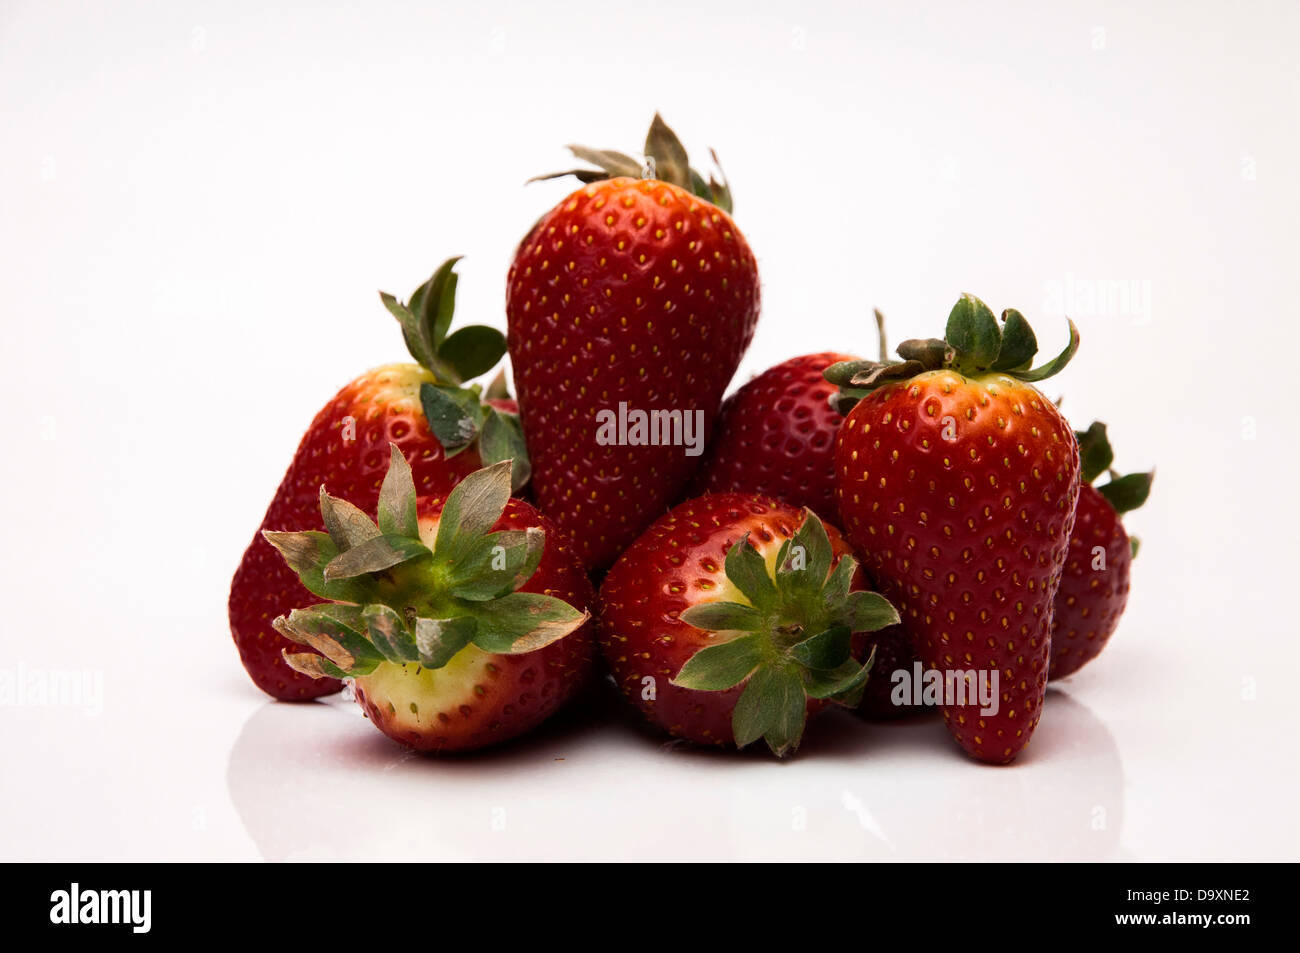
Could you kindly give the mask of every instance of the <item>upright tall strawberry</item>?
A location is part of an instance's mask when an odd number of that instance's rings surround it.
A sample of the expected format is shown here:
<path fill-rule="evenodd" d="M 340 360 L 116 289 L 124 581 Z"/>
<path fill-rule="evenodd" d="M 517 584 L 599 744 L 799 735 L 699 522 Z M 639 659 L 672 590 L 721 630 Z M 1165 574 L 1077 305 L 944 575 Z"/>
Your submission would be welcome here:
<path fill-rule="evenodd" d="M 944 340 L 908 340 L 898 347 L 900 362 L 854 362 L 829 368 L 826 378 L 842 387 L 843 407 L 851 406 L 836 443 L 837 493 L 844 528 L 878 586 L 896 607 L 927 673 L 913 695 L 937 688 L 949 732 L 970 755 L 985 762 L 1008 763 L 1027 745 L 1041 715 L 1048 675 L 1052 610 L 1066 556 L 1079 490 L 1079 452 L 1073 433 L 1054 405 L 1031 385 L 1060 371 L 1078 350 L 1078 331 L 1070 322 L 1070 344 L 1056 359 L 1034 370 L 1030 366 L 1039 345 L 1027 321 L 1015 310 L 1004 311 L 1000 323 L 982 301 L 965 294 L 950 313 Z"/>
<path fill-rule="evenodd" d="M 1128 600 L 1132 562 L 1137 552 L 1137 540 L 1129 536 L 1123 524 L 1122 515 L 1143 505 L 1150 493 L 1154 472 L 1117 475 L 1111 468 L 1113 455 L 1104 424 L 1096 421 L 1086 431 L 1076 432 L 1081 458 L 1081 487 L 1068 555 L 1054 609 L 1049 679 L 1065 678 L 1101 653 L 1117 627 Z M 1101 487 L 1092 483 L 1105 472 L 1111 476 Z"/>
<path fill-rule="evenodd" d="M 600 167 L 572 173 L 587 183 L 544 216 L 520 244 L 509 273 L 507 288 L 508 342 L 533 472 L 532 488 L 541 508 L 572 537 L 587 567 L 601 571 L 678 497 L 697 467 L 722 397 L 753 334 L 759 311 L 759 283 L 755 258 L 730 216 L 729 188 L 692 170 L 680 142 L 657 115 L 645 144 L 646 164 L 620 153 L 571 147 L 575 155 Z"/>
<path fill-rule="evenodd" d="M 279 700 L 307 700 L 340 690 L 341 683 L 334 679 L 313 680 L 293 670 L 282 659 L 282 650 L 292 645 L 271 626 L 275 618 L 314 599 L 262 535 L 264 529 L 302 528 L 321 529 L 318 493 L 324 483 L 365 509 L 374 509 L 388 462 L 388 444 L 396 444 L 410 462 L 420 494 L 444 495 L 464 477 L 487 463 L 513 458 L 517 485 L 527 474 L 527 461 L 513 401 L 484 397 L 479 389 L 462 383 L 489 370 L 505 352 L 501 332 L 473 324 L 449 334 L 456 289 L 455 259 L 449 259 L 412 296 L 409 306 L 381 293 L 385 305 L 399 320 L 409 350 L 418 363 L 389 364 L 367 372 L 343 387 L 312 420 L 232 580 L 228 606 L 231 633 L 245 668 L 257 686 Z"/>

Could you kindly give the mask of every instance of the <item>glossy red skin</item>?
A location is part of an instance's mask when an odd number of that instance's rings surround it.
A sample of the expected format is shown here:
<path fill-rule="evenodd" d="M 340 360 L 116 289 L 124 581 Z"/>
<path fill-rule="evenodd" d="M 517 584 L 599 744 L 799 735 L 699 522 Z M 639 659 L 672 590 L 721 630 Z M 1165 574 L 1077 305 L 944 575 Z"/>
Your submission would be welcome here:
<path fill-rule="evenodd" d="M 753 334 L 760 309 L 756 259 L 727 213 L 675 186 L 655 180 L 619 178 L 579 188 L 543 218 L 519 247 L 507 283 L 508 343 L 532 468 L 532 489 L 540 506 L 574 541 L 589 570 L 603 570 L 678 498 L 703 458 L 687 456 L 683 446 L 608 446 L 597 443 L 598 411 L 626 403 L 629 410 L 704 411 L 704 435 L 710 433 L 722 397 Z"/>
<path fill-rule="evenodd" d="M 769 495 L 798 507 L 809 507 L 824 519 L 838 520 L 834 491 L 834 441 L 843 417 L 829 406 L 828 399 L 836 389 L 823 378 L 823 371 L 833 363 L 858 359 L 832 351 L 795 357 L 769 369 L 742 386 L 723 403 L 704 462 L 692 483 L 692 495 L 708 492 L 753 492 Z"/>
<path fill-rule="evenodd" d="M 397 712 L 390 700 L 367 690 L 364 677 L 355 681 L 356 697 L 369 719 L 388 737 L 421 752 L 448 753 L 476 750 L 509 740 L 536 727 L 575 695 L 591 675 L 594 663 L 595 622 L 589 621 L 569 635 L 541 649 L 518 655 L 493 654 L 489 658 L 494 669 L 481 680 L 462 681 L 458 697 L 442 700 L 438 706 L 419 705 L 428 720 L 419 730 L 412 730 L 395 719 Z M 537 570 L 518 591 L 552 595 L 583 611 L 589 609 L 594 600 L 592 586 L 569 541 L 555 525 L 527 502 L 512 498 L 493 530 L 522 530 L 539 526 L 546 532 L 546 544 Z M 423 497 L 417 503 L 422 520 L 440 514 L 444 499 Z"/>
<path fill-rule="evenodd" d="M 261 535 L 262 530 L 323 530 L 318 498 L 321 485 L 370 514 L 375 512 L 380 487 L 389 465 L 389 442 L 398 445 L 409 462 L 420 494 L 445 494 L 465 476 L 482 466 L 476 448 L 471 448 L 447 461 L 440 443 L 429 430 L 418 397 L 419 385 L 433 378 L 415 363 L 380 366 L 350 382 L 318 413 L 305 434 L 279 487 L 232 580 L 228 608 L 232 635 L 246 671 L 260 690 L 283 701 L 305 701 L 335 692 L 342 687 L 338 679 L 315 679 L 294 671 L 283 661 L 281 650 L 301 651 L 271 627 L 271 620 L 291 610 L 321 601 L 305 589 L 278 553 Z M 354 418 L 355 439 L 344 440 L 347 417 Z"/>
<path fill-rule="evenodd" d="M 1052 652 L 1049 679 L 1063 678 L 1073 673 L 1099 654 L 1115 631 L 1128 599 L 1132 558 L 1130 539 L 1117 512 L 1093 486 L 1085 484 L 1081 487 L 1067 559 L 1055 604 L 1052 628 Z M 1094 570 L 1094 548 L 1101 546 L 1105 552 L 1105 569 Z"/>
<path fill-rule="evenodd" d="M 836 444 L 837 493 L 845 531 L 883 593 L 897 606 L 913 646 L 927 669 L 998 671 L 1000 696 L 997 715 L 981 716 L 979 704 L 943 706 L 944 722 L 961 747 L 978 760 L 999 764 L 1012 760 L 1028 742 L 1040 719 L 1047 681 L 1052 607 L 1064 563 L 1079 490 L 1079 452 L 1072 431 L 1053 405 L 1031 387 L 1000 376 L 978 382 L 949 371 L 935 371 L 873 391 L 849 413 Z"/>
<path fill-rule="evenodd" d="M 672 736 L 711 746 L 735 745 L 730 719 L 745 683 L 725 691 L 709 692 L 676 687 L 670 681 L 699 649 L 716 642 L 713 634 L 686 624 L 677 617 L 690 606 L 720 598 L 715 588 L 725 580 L 724 559 L 732 544 L 747 533 L 760 552 L 791 537 L 803 521 L 803 510 L 758 494 L 729 493 L 704 496 L 681 504 L 655 522 L 618 560 L 603 580 L 598 596 L 599 642 L 609 669 L 623 694 L 651 721 Z M 851 552 L 842 535 L 834 526 L 826 524 L 836 561 Z M 809 699 L 809 716 L 823 709 L 828 703 Z M 654 680 L 654 700 L 644 697 L 646 677 Z M 865 588 L 865 578 L 859 568 L 851 588 Z M 862 644 L 854 646 L 861 658 Z"/>

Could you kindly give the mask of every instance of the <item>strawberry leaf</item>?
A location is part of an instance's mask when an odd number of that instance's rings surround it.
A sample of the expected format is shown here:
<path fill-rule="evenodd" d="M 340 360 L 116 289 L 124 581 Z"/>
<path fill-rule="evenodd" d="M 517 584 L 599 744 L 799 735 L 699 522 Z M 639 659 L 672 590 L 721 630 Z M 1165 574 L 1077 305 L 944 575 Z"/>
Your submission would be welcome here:
<path fill-rule="evenodd" d="M 577 158 L 597 166 L 606 174 L 589 181 L 598 181 L 604 178 L 621 176 L 635 178 L 641 176 L 642 164 L 637 160 L 623 153 L 613 150 L 600 150 L 578 145 L 568 145 L 568 149 Z M 578 174 L 577 171 L 572 173 L 557 173 L 543 178 L 557 177 L 568 174 Z"/>
<path fill-rule="evenodd" d="M 1091 423 L 1087 431 L 1075 433 L 1080 453 L 1080 480 L 1085 483 L 1091 483 L 1110 468 L 1114 460 L 1114 454 L 1108 439 L 1106 425 L 1099 421 Z"/>
<path fill-rule="evenodd" d="M 1044 380 L 1053 376 L 1065 368 L 1077 353 L 1080 341 L 1079 333 L 1077 328 L 1072 320 L 1067 319 L 1070 334 L 1070 338 L 1064 350 L 1051 361 L 1033 370 L 1017 371 L 1012 375 L 1023 382 L 1032 383 Z"/>
<path fill-rule="evenodd" d="M 495 464 L 470 474 L 451 491 L 444 505 L 439 521 L 434 551 L 439 560 L 454 564 L 462 558 L 472 544 L 487 533 L 503 514 L 510 497 L 510 465 L 509 461 Z"/>
<path fill-rule="evenodd" d="M 958 361 L 974 370 L 988 370 L 998 355 L 1001 343 L 1001 333 L 993 313 L 984 302 L 971 294 L 963 294 L 951 311 L 948 319 L 945 340 L 954 349 Z"/>
<path fill-rule="evenodd" d="M 540 527 L 529 527 L 525 532 L 525 554 L 523 562 L 516 568 L 512 587 L 515 591 L 522 586 L 530 579 L 537 569 L 544 553 L 546 536 L 544 530 Z"/>
<path fill-rule="evenodd" d="M 705 691 L 719 691 L 732 688 L 751 674 L 763 659 L 762 643 L 759 634 L 750 634 L 705 647 L 696 652 L 683 666 L 671 683 L 679 687 Z"/>
<path fill-rule="evenodd" d="M 423 293 L 419 297 L 419 306 L 415 311 L 419 324 L 420 336 L 435 356 L 439 355 L 454 313 L 456 288 L 459 279 L 453 269 L 462 256 L 457 256 L 448 259 L 436 270 L 424 287 Z"/>
<path fill-rule="evenodd" d="M 833 670 L 816 670 L 806 669 L 802 672 L 803 684 L 808 696 L 817 699 L 830 699 L 849 708 L 857 707 L 874 663 L 874 649 L 866 663 L 860 664 L 851 658 Z"/>
<path fill-rule="evenodd" d="M 477 621 L 467 616 L 440 620 L 418 617 L 415 624 L 415 642 L 420 663 L 426 668 L 437 669 L 444 667 L 453 656 L 471 642 L 477 633 Z"/>
<path fill-rule="evenodd" d="M 378 529 L 384 534 L 404 536 L 415 539 L 419 538 L 416 489 L 410 465 L 398 447 L 390 442 L 390 465 L 382 483 L 378 503 Z"/>
<path fill-rule="evenodd" d="M 764 739 L 774 754 L 781 757 L 796 748 L 801 738 L 806 718 L 806 695 L 801 677 L 794 668 L 782 665 L 762 665 L 752 674 L 734 709 L 732 719 L 733 733 L 737 746 L 742 748 L 760 738 Z"/>
<path fill-rule="evenodd" d="M 730 214 L 734 213 L 734 202 L 730 187 L 716 151 L 710 147 L 710 155 L 717 170 L 719 178 L 710 175 L 709 182 L 709 190 L 713 203 Z"/>
<path fill-rule="evenodd" d="M 1154 471 L 1147 473 L 1136 473 L 1114 478 L 1096 489 L 1118 513 L 1126 513 L 1143 505 L 1148 498 L 1154 477 Z"/>
<path fill-rule="evenodd" d="M 579 611 L 558 598 L 535 593 L 515 592 L 490 602 L 471 604 L 465 610 L 479 622 L 473 643 L 485 651 L 506 654 L 515 654 L 534 651 L 552 643 L 575 631 L 591 617 L 589 613 Z"/>
<path fill-rule="evenodd" d="M 308 646 L 326 658 L 340 670 L 352 676 L 369 674 L 385 659 L 358 630 L 361 626 L 360 608 L 327 604 L 303 609 L 293 609 L 288 616 L 277 617 L 272 623 L 276 631 L 291 641 Z"/>
<path fill-rule="evenodd" d="M 547 180 L 572 175 L 585 184 L 621 176 L 635 178 L 647 175 L 682 188 L 730 213 L 733 208 L 733 197 L 715 151 L 709 150 L 722 181 L 710 176 L 708 180 L 689 165 L 687 152 L 679 138 L 656 112 L 644 143 L 645 169 L 641 161 L 622 152 L 571 145 L 567 147 L 575 157 L 597 166 L 597 170 L 577 169 L 531 177 L 528 182 Z"/>
<path fill-rule="evenodd" d="M 757 609 L 764 610 L 772 606 L 777 598 L 777 589 L 769 573 L 766 562 L 745 534 L 732 545 L 725 559 L 725 572 L 727 577 Z"/>
<path fill-rule="evenodd" d="M 364 512 L 347 501 L 330 496 L 322 484 L 320 491 L 320 510 L 325 528 L 340 552 L 346 552 L 355 546 L 381 535 L 379 528 Z"/>
<path fill-rule="evenodd" d="M 921 364 L 928 370 L 937 369 L 943 366 L 949 357 L 949 346 L 944 340 L 931 338 L 929 339 L 909 339 L 902 342 L 897 346 L 897 352 L 905 362 L 914 361 Z"/>
<path fill-rule="evenodd" d="M 900 618 L 895 608 L 880 594 L 867 591 L 858 591 L 850 594 L 839 612 L 835 613 L 840 624 L 846 625 L 853 632 L 875 631 L 900 622 Z"/>
<path fill-rule="evenodd" d="M 372 538 L 338 555 L 325 567 L 324 578 L 326 582 L 355 577 L 384 570 L 416 558 L 430 555 L 430 550 L 417 540 L 402 536 L 387 534 Z"/>
<path fill-rule="evenodd" d="M 431 368 L 435 364 L 436 356 L 434 350 L 422 335 L 419 321 L 414 312 L 406 305 L 398 301 L 393 295 L 380 291 L 380 297 L 385 307 L 399 322 L 408 351 L 415 360 L 423 366 Z"/>
<path fill-rule="evenodd" d="M 362 614 L 369 639 L 379 653 L 387 660 L 398 664 L 419 661 L 420 657 L 416 642 L 402 617 L 390 607 L 382 604 L 373 604 L 365 607 Z"/>
<path fill-rule="evenodd" d="M 485 325 L 469 325 L 458 329 L 444 340 L 439 350 L 440 359 L 455 370 L 461 380 L 467 380 L 484 374 L 497 364 L 506 351 L 505 337 L 499 330 Z"/>
<path fill-rule="evenodd" d="M 452 458 L 471 444 L 479 434 L 484 418 L 485 411 L 473 391 L 424 383 L 420 389 L 420 400 L 431 431 L 443 447 L 447 458 Z"/>
<path fill-rule="evenodd" d="M 510 395 L 505 368 L 503 366 L 493 378 L 489 384 L 484 394 L 484 398 L 490 400 L 494 399 L 501 400 L 510 399 Z"/>
<path fill-rule="evenodd" d="M 512 492 L 519 492 L 527 483 L 532 473 L 521 424 L 518 416 L 501 412 L 491 407 L 487 407 L 480 435 L 479 450 L 481 460 L 486 465 L 507 460 L 514 461 L 511 473 Z"/>
<path fill-rule="evenodd" d="M 997 357 L 992 366 L 992 370 L 1009 371 L 1028 366 L 1037 352 L 1038 346 L 1033 330 L 1021 313 L 1014 309 L 1005 309 L 1002 316 L 1003 324 L 1000 347 Z"/>
<path fill-rule="evenodd" d="M 313 678 L 326 678 L 345 679 L 349 677 L 348 673 L 339 668 L 328 660 L 319 655 L 312 653 L 291 653 L 286 649 L 282 649 L 282 656 L 285 661 L 293 670 Z"/>
<path fill-rule="evenodd" d="M 764 625 L 765 617 L 760 611 L 749 605 L 725 601 L 695 604 L 680 614 L 680 619 L 687 624 L 706 631 L 757 631 Z"/>
<path fill-rule="evenodd" d="M 676 134 L 669 128 L 660 115 L 656 112 L 646 138 L 643 154 L 655 160 L 655 177 L 693 192 L 688 156 L 685 148 Z M 711 194 L 701 179 L 702 192 L 695 192 L 701 197 L 711 201 Z"/>
<path fill-rule="evenodd" d="M 776 582 L 781 589 L 791 595 L 816 593 L 823 587 L 831 570 L 832 552 L 831 544 L 824 525 L 811 509 L 805 508 L 803 521 L 793 537 L 783 544 L 777 559 Z"/>
<path fill-rule="evenodd" d="M 342 579 L 326 580 L 324 574 L 326 566 L 339 555 L 338 547 L 327 534 L 319 531 L 289 532 L 263 531 L 263 537 L 277 549 L 306 589 L 321 598 L 349 602 L 358 602 L 365 598 L 360 584 L 352 580 Z"/>
<path fill-rule="evenodd" d="M 828 608 L 836 605 L 847 599 L 850 591 L 853 576 L 857 568 L 857 561 L 845 554 L 838 561 L 831 572 L 822 588 L 822 601 L 824 606 Z"/>
<path fill-rule="evenodd" d="M 832 410 L 841 416 L 847 416 L 862 399 L 869 395 L 870 391 L 862 388 L 843 388 L 833 393 L 828 399 L 828 403 Z"/>
<path fill-rule="evenodd" d="M 450 568 L 447 584 L 452 596 L 473 601 L 487 601 L 517 590 L 535 571 L 543 552 L 545 533 L 539 528 L 534 527 L 524 531 L 504 531 L 488 534 L 471 543 L 460 558 Z"/>
<path fill-rule="evenodd" d="M 823 372 L 823 377 L 830 383 L 838 387 L 848 386 L 853 378 L 864 371 L 868 371 L 886 362 L 880 361 L 851 360 L 832 363 Z"/>
<path fill-rule="evenodd" d="M 808 668 L 816 670 L 834 670 L 851 660 L 852 629 L 846 625 L 838 625 L 827 629 L 791 647 L 790 652 L 792 657 Z"/>

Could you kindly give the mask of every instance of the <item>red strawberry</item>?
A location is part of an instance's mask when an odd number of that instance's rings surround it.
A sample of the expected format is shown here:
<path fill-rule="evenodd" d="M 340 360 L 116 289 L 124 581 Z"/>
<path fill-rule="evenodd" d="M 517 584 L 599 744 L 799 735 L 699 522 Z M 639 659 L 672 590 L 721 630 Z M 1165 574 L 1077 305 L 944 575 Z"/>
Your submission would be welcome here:
<path fill-rule="evenodd" d="M 948 730 L 968 753 L 985 762 L 1011 761 L 1028 742 L 1040 718 L 1047 683 L 1052 605 L 1060 580 L 1079 490 L 1079 457 L 1075 437 L 1053 404 L 1031 385 L 1064 368 L 1078 347 L 1077 331 L 1071 322 L 1071 343 L 1057 359 L 1036 370 L 1028 369 L 1038 345 L 1026 320 L 1013 309 L 1003 313 L 1003 326 L 980 300 L 964 295 L 949 316 L 946 340 L 907 341 L 898 348 L 902 363 L 860 362 L 832 367 L 826 377 L 844 388 L 845 403 L 857 400 L 841 429 L 836 448 L 837 492 L 846 533 L 884 594 L 894 602 L 926 671 L 922 685 L 897 684 L 898 696 L 942 701 Z"/>
<path fill-rule="evenodd" d="M 1105 425 L 1095 421 L 1086 432 L 1076 432 L 1080 448 L 1082 484 L 1067 559 L 1055 603 L 1052 630 L 1052 652 L 1049 680 L 1069 676 L 1100 653 L 1115 630 L 1127 603 L 1132 559 L 1136 555 L 1137 541 L 1129 537 L 1121 521 L 1121 515 L 1144 504 L 1149 494 L 1155 472 L 1117 476 L 1110 468 L 1114 457 L 1107 438 Z M 1106 470 L 1112 474 L 1108 482 L 1099 488 L 1091 483 Z"/>
<path fill-rule="evenodd" d="M 285 638 L 315 651 L 283 655 L 295 670 L 313 678 L 355 678 L 356 698 L 375 725 L 388 736 L 421 752 L 471 751 L 512 738 L 533 728 L 573 696 L 591 671 L 590 583 L 565 539 L 529 503 L 510 499 L 510 461 L 501 462 L 469 475 L 445 498 L 417 497 L 412 470 L 395 444 L 377 504 L 377 525 L 356 507 L 321 491 L 320 510 L 327 532 L 265 532 L 310 591 L 331 602 L 294 610 L 273 623 Z"/>
<path fill-rule="evenodd" d="M 834 495 L 834 445 L 843 417 L 828 401 L 835 391 L 822 374 L 833 363 L 859 360 L 849 355 L 825 352 L 793 358 L 763 372 L 731 395 L 723 404 L 704 463 L 692 484 L 693 493 L 743 491 L 765 494 L 792 505 L 809 508 L 827 518 L 837 518 L 838 509 Z M 910 670 L 915 657 L 902 626 L 891 626 L 873 634 L 868 642 L 875 652 L 875 672 L 887 674 L 901 668 Z M 868 679 L 859 712 L 873 719 L 895 718 L 916 711 L 909 705 L 896 705 L 891 697 L 892 687 L 887 677 Z"/>
<path fill-rule="evenodd" d="M 898 621 L 897 612 L 878 594 L 863 591 L 863 577 L 842 536 L 812 513 L 758 494 L 727 493 L 706 496 L 681 504 L 654 523 L 618 560 L 604 579 L 599 594 L 600 643 L 613 676 L 625 695 L 652 721 L 672 735 L 704 744 L 744 746 L 761 737 L 779 757 L 798 746 L 807 716 L 834 702 L 851 708 L 857 704 L 872 663 L 861 664 L 863 633 Z"/>
<path fill-rule="evenodd" d="M 755 258 L 726 210 L 730 198 L 724 186 L 707 184 L 687 166 L 681 145 L 657 116 L 646 146 L 661 178 L 635 179 L 641 164 L 618 153 L 573 149 L 619 177 L 595 182 L 605 173 L 575 172 L 588 182 L 545 216 L 520 245 L 509 273 L 507 292 L 508 341 L 533 470 L 532 489 L 541 508 L 573 538 L 588 569 L 602 570 L 677 498 L 698 466 L 702 449 L 726 388 L 752 336 L 759 311 L 759 285 Z"/>
<path fill-rule="evenodd" d="M 825 352 L 792 358 L 765 371 L 738 389 L 723 403 L 704 463 L 691 486 L 695 493 L 741 491 L 766 494 L 797 507 L 809 507 L 824 518 L 836 518 L 837 511 L 834 496 L 834 441 L 843 417 L 827 403 L 835 390 L 822 375 L 831 364 L 858 359 L 847 355 Z"/>
<path fill-rule="evenodd" d="M 271 628 L 273 618 L 314 600 L 261 535 L 261 529 L 291 526 L 319 528 L 319 489 L 325 483 L 364 507 L 374 508 L 387 464 L 387 444 L 396 443 L 411 461 L 420 494 L 444 495 L 464 477 L 486 463 L 517 456 L 516 474 L 528 473 L 513 402 L 492 399 L 493 409 L 481 408 L 476 389 L 461 389 L 459 382 L 487 371 L 505 351 L 501 333 L 484 326 L 469 326 L 447 335 L 454 305 L 456 280 L 451 259 L 413 295 L 410 308 L 383 294 L 384 303 L 401 320 L 409 348 L 420 364 L 390 364 L 368 372 L 345 386 L 317 415 L 306 432 L 256 534 L 234 575 L 228 605 L 231 632 L 247 672 L 260 689 L 281 700 L 307 700 L 339 690 L 340 683 L 331 679 L 312 680 L 290 669 L 280 656 L 289 643 Z"/>

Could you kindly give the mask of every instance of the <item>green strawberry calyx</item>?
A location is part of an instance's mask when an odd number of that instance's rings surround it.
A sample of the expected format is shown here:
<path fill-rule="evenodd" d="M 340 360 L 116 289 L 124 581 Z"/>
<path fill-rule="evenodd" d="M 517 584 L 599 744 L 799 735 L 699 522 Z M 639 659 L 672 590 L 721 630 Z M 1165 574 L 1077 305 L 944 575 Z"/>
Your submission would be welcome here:
<path fill-rule="evenodd" d="M 448 258 L 405 302 L 381 290 L 380 299 L 401 326 L 408 351 L 417 362 L 431 372 L 436 380 L 420 385 L 420 401 L 431 431 L 441 444 L 448 459 L 477 443 L 484 464 L 515 460 L 512 472 L 513 490 L 518 491 L 527 481 L 531 472 L 519 417 L 485 403 L 486 399 L 508 399 L 502 371 L 485 393 L 479 385 L 464 386 L 464 382 L 487 373 L 506 353 L 506 341 L 500 330 L 484 325 L 468 325 L 449 333 L 454 313 L 458 277 L 454 270 L 461 257 Z"/>
<path fill-rule="evenodd" d="M 898 613 L 883 596 L 873 592 L 849 590 L 858 563 L 846 554 L 837 563 L 823 522 L 809 509 L 799 529 L 778 551 L 774 573 L 746 535 L 731 546 L 725 560 L 725 574 L 746 602 L 719 601 L 699 603 L 682 612 L 679 619 L 694 627 L 727 636 L 725 640 L 701 648 L 686 662 L 671 684 L 698 691 L 725 691 L 745 682 L 732 716 L 733 735 L 738 748 L 762 738 L 779 758 L 794 750 L 802 739 L 808 699 L 824 699 L 851 709 L 859 703 L 874 661 L 874 650 L 863 664 L 852 655 L 852 634 L 880 629 L 899 622 Z"/>
<path fill-rule="evenodd" d="M 397 446 L 391 445 L 390 465 L 381 487 L 376 520 L 321 488 L 321 510 L 326 532 L 263 532 L 310 592 L 328 601 L 275 618 L 273 627 L 291 641 L 314 651 L 282 654 L 291 668 L 313 677 L 353 678 L 370 674 L 384 662 L 438 669 L 469 644 L 491 653 L 514 654 L 539 650 L 578 629 L 591 616 L 556 597 L 518 591 L 536 571 L 545 547 L 543 529 L 491 531 L 510 501 L 510 461 L 502 461 L 470 474 L 447 496 L 432 543 L 420 533 L 415 485 L 410 467 Z"/>
<path fill-rule="evenodd" d="M 1108 482 L 1095 488 L 1118 514 L 1124 514 L 1142 506 L 1148 499 L 1155 476 L 1155 470 L 1121 475 L 1112 466 L 1114 454 L 1108 438 L 1106 424 L 1096 420 L 1084 431 L 1075 431 L 1080 453 L 1080 480 L 1091 485 L 1104 473 L 1108 475 Z M 1139 544 L 1137 537 L 1130 537 L 1132 555 L 1136 556 Z"/>
<path fill-rule="evenodd" d="M 833 365 L 824 372 L 825 378 L 840 389 L 831 402 L 838 412 L 845 414 L 861 399 L 883 384 L 906 380 L 922 373 L 947 368 L 972 378 L 998 372 L 1026 383 L 1036 383 L 1059 373 L 1072 360 L 1079 346 L 1079 332 L 1073 321 L 1067 319 L 1070 337 L 1067 346 L 1056 358 L 1036 368 L 1031 366 L 1038 349 L 1036 336 L 1024 316 L 1014 309 L 1004 310 L 999 321 L 984 302 L 971 294 L 963 294 L 949 314 L 944 339 L 915 339 L 902 342 L 898 347 L 899 361 L 845 361 Z"/>
<path fill-rule="evenodd" d="M 711 172 L 708 179 L 690 165 L 686 150 L 679 138 L 657 112 L 648 131 L 643 151 L 644 162 L 622 152 L 572 145 L 566 146 L 575 157 L 598 168 L 594 169 L 574 169 L 533 177 L 530 182 L 573 176 L 585 184 L 616 177 L 652 178 L 675 185 L 731 213 L 734 207 L 732 194 L 716 152 L 710 149 L 710 154 L 717 169 L 718 179 Z"/>

